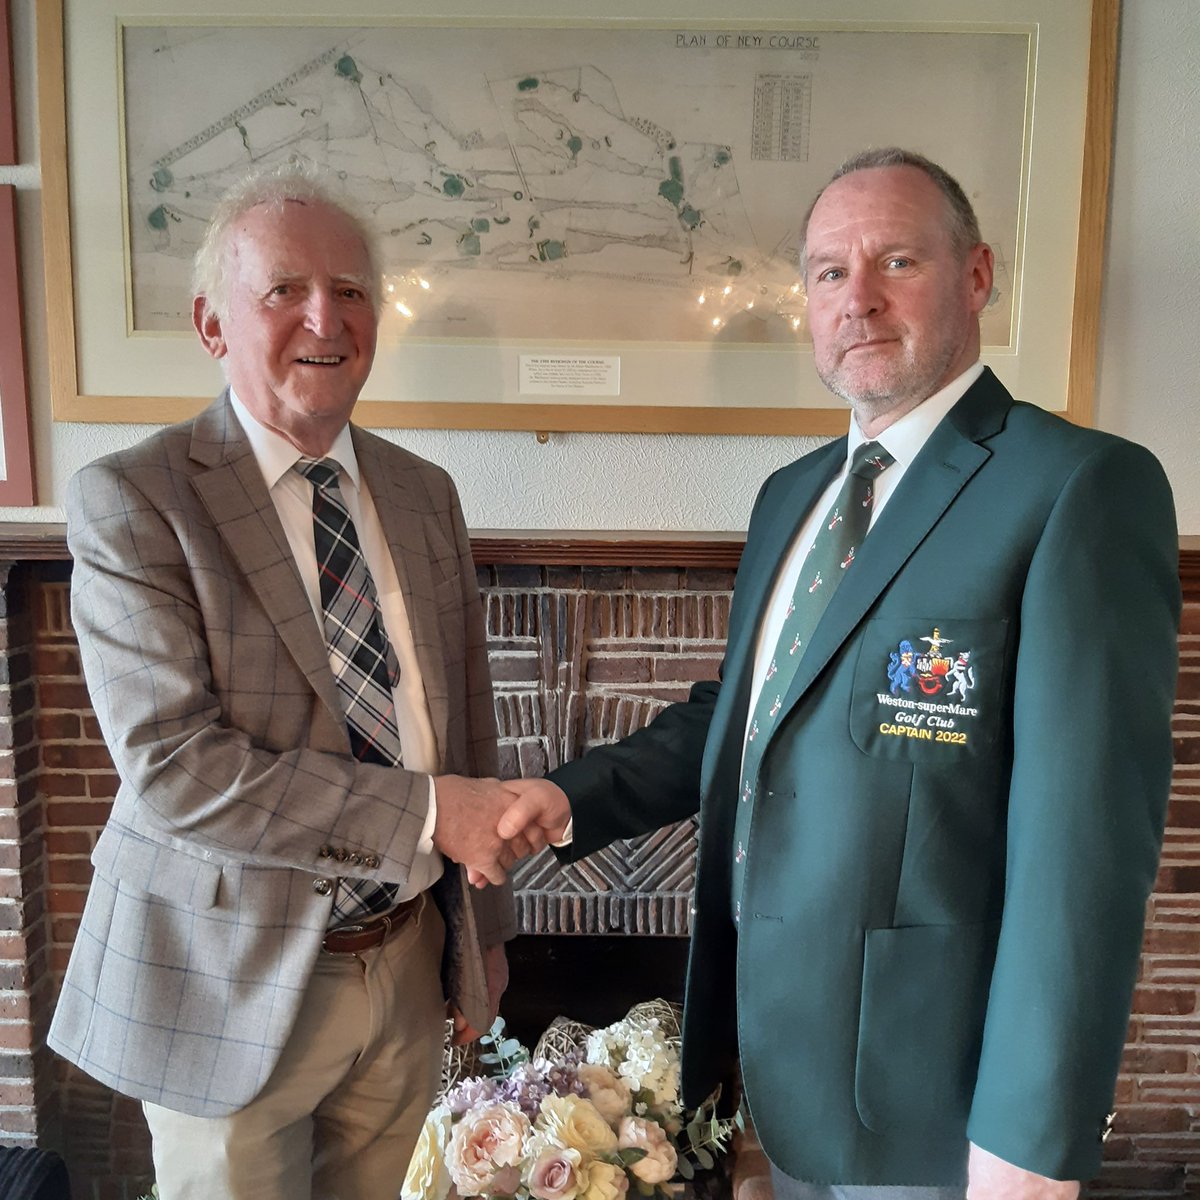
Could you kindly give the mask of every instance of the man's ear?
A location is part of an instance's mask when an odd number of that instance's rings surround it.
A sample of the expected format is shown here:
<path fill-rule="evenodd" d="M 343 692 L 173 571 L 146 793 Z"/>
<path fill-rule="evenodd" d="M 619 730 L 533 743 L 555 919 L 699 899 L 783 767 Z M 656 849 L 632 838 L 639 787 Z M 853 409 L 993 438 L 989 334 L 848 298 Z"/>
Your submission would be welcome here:
<path fill-rule="evenodd" d="M 197 295 L 193 302 L 193 324 L 206 351 L 215 359 L 223 358 L 228 350 L 222 333 L 220 318 L 212 309 L 204 295 Z"/>
<path fill-rule="evenodd" d="M 971 310 L 977 315 L 981 313 L 991 299 L 994 273 L 994 257 L 991 247 L 985 243 L 978 243 L 968 255 L 967 264 Z"/>

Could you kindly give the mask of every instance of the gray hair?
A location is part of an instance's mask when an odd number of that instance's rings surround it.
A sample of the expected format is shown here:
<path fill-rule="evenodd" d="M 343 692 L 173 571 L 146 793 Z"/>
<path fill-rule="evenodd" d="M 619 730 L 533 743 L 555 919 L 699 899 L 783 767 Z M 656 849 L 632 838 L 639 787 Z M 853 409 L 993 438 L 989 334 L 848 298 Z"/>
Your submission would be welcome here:
<path fill-rule="evenodd" d="M 809 205 L 802 222 L 799 264 L 802 278 L 807 274 L 807 231 L 812 214 L 818 201 L 831 184 L 849 174 L 866 169 L 911 166 L 921 171 L 935 184 L 945 199 L 946 228 L 950 236 L 953 250 L 962 260 L 982 240 L 978 220 L 969 199 L 960 184 L 941 166 L 919 153 L 896 147 L 863 150 L 843 162 Z"/>
<path fill-rule="evenodd" d="M 345 217 L 362 242 L 368 258 L 370 277 L 368 282 L 373 308 L 379 310 L 382 287 L 382 257 L 378 234 L 348 202 L 331 174 L 303 160 L 253 169 L 224 193 L 214 209 L 193 262 L 192 277 L 193 295 L 205 297 L 207 310 L 220 317 L 224 315 L 228 301 L 228 288 L 226 255 L 228 239 L 233 226 L 252 209 L 260 207 L 278 211 L 289 201 L 320 205 L 333 209 Z"/>

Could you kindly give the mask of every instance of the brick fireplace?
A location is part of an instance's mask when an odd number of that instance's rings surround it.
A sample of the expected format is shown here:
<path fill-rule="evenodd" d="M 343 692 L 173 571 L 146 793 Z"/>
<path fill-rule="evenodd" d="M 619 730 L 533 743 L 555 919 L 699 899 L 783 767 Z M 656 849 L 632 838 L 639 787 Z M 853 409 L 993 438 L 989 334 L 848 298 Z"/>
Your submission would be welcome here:
<path fill-rule="evenodd" d="M 132 1200 L 148 1177 L 148 1142 L 138 1105 L 103 1088 L 46 1051 L 43 1039 L 91 875 L 89 857 L 117 784 L 88 701 L 68 609 L 70 566 L 60 527 L 9 526 L 0 531 L 0 1142 L 55 1147 L 69 1160 L 77 1199 Z M 723 645 L 740 542 L 714 536 L 594 535 L 572 539 L 479 537 L 474 546 L 485 598 L 505 775 L 537 774 L 644 723 L 698 679 L 715 677 Z M 1176 762 L 1163 862 L 1150 908 L 1141 974 L 1117 1096 L 1118 1114 L 1102 1172 L 1089 1195 L 1179 1197 L 1200 1193 L 1200 539 L 1191 539 L 1181 556 L 1185 603 L 1175 734 Z M 560 1010 L 592 1022 L 614 1019 L 633 999 L 678 991 L 689 925 L 694 823 L 685 822 L 564 868 L 540 855 L 515 873 L 522 936 L 514 946 L 513 984 L 504 1011 L 511 1026 L 526 1034 Z M 603 991 L 585 986 L 589 969 L 607 982 Z"/>

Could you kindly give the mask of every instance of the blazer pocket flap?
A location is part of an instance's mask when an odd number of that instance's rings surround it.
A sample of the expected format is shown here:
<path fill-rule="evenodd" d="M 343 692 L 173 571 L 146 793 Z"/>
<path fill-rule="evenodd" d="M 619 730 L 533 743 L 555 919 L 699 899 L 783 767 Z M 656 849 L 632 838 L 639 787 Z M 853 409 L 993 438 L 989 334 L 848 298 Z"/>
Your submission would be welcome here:
<path fill-rule="evenodd" d="M 98 872 L 119 883 L 193 909 L 212 908 L 216 902 L 222 869 L 219 864 L 149 840 L 110 826 L 101 836 L 92 855 L 92 864 Z"/>
<path fill-rule="evenodd" d="M 999 924 L 995 921 L 982 924 L 875 929 L 867 930 L 855 1083 L 857 1108 L 864 1125 L 873 1132 L 909 1136 L 965 1136 L 973 1096 Z"/>

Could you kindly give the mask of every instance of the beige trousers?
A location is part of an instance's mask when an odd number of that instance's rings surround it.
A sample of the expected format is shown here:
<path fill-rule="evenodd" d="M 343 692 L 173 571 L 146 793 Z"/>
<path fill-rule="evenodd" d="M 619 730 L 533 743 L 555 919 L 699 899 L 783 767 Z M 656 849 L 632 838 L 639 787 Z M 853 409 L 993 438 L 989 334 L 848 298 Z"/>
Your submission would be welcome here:
<path fill-rule="evenodd" d="M 161 1200 L 396 1200 L 422 1124 L 440 1081 L 445 1023 L 440 968 L 445 930 L 440 914 L 427 894 L 421 907 L 384 945 L 359 955 L 320 954 L 293 1031 L 264 1090 L 242 1110 L 221 1118 L 194 1117 L 148 1103 L 143 1105 L 152 1136 L 155 1171 Z"/>

